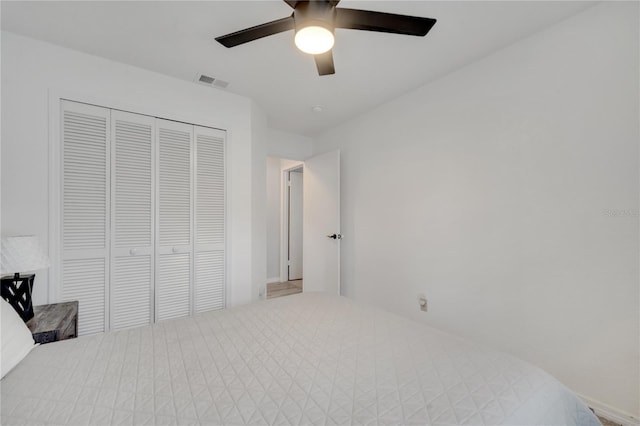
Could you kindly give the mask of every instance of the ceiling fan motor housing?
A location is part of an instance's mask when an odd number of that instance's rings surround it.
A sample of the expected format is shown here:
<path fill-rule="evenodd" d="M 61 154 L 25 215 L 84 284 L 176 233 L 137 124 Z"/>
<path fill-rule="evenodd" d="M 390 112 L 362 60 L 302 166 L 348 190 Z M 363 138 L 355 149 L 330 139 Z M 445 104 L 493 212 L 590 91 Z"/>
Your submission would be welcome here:
<path fill-rule="evenodd" d="M 325 28 L 333 33 L 334 31 L 334 24 L 336 12 L 336 8 L 329 3 L 312 1 L 305 1 L 301 2 L 298 2 L 294 10 L 293 15 L 295 23 L 295 30 L 296 32 L 306 27 L 313 26 L 319 26 Z"/>
<path fill-rule="evenodd" d="M 251 27 L 215 38 L 219 43 L 228 48 L 236 46 L 276 34 L 291 30 L 295 31 L 295 44 L 302 52 L 313 55 L 320 76 L 335 74 L 332 49 L 335 41 L 335 28 L 370 31 L 418 36 L 425 36 L 436 22 L 434 18 L 429 18 L 346 8 L 335 8 L 341 0 L 282 0 L 294 10 L 292 14 L 284 18 Z"/>

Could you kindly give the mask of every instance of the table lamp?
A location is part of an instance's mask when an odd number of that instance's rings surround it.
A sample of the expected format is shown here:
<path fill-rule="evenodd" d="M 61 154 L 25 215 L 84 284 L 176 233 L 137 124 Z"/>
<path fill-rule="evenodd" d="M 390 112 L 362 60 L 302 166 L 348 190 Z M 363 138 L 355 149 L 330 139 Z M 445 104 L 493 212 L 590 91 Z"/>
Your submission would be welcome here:
<path fill-rule="evenodd" d="M 2 238 L 0 246 L 0 274 L 13 274 L 13 277 L 1 277 L 0 296 L 11 304 L 25 322 L 34 317 L 32 301 L 32 293 L 35 274 L 25 275 L 19 275 L 24 272 L 31 272 L 48 268 L 50 265 L 48 256 L 44 253 L 36 236 L 15 236 Z"/>

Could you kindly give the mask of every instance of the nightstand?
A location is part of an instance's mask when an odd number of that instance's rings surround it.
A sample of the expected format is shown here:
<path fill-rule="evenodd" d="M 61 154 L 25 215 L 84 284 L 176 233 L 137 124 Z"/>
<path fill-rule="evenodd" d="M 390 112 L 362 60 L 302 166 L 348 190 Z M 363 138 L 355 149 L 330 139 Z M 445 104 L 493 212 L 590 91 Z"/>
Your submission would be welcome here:
<path fill-rule="evenodd" d="M 78 337 L 77 335 L 78 301 L 68 302 L 34 306 L 34 317 L 27 322 L 26 324 L 32 333 L 35 342 L 41 344 Z"/>

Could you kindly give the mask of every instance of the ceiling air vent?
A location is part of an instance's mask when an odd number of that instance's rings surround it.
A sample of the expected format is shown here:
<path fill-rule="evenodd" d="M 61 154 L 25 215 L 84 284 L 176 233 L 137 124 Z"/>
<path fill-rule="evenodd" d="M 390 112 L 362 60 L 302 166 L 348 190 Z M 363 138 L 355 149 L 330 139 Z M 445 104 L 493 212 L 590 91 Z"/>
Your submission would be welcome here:
<path fill-rule="evenodd" d="M 198 74 L 194 80 L 199 83 L 205 85 L 212 86 L 223 89 L 228 88 L 226 87 L 230 84 L 228 82 L 209 76 L 202 74 Z"/>
<path fill-rule="evenodd" d="M 199 80 L 201 82 L 207 84 L 212 84 L 215 80 L 213 77 L 207 76 L 203 74 L 204 75 L 200 75 Z"/>

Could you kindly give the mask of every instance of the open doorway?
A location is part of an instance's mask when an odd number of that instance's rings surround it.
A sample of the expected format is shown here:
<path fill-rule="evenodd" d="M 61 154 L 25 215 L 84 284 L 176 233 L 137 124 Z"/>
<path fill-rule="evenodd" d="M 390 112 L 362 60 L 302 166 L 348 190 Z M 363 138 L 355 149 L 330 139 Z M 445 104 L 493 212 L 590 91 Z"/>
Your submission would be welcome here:
<path fill-rule="evenodd" d="M 303 186 L 304 174 L 302 162 L 272 157 L 267 157 L 267 268 L 268 278 L 266 286 L 266 299 L 301 293 L 303 288 L 303 207 Z"/>
<path fill-rule="evenodd" d="M 336 150 L 309 157 L 303 162 L 268 157 L 267 176 L 268 185 L 267 208 L 267 254 L 268 272 L 267 292 L 261 293 L 269 298 L 303 292 L 315 292 L 320 291 L 340 295 L 340 247 L 343 236 L 340 230 L 340 152 Z M 295 180 L 303 182 L 301 217 L 303 216 L 303 239 L 290 238 L 289 229 L 295 229 L 294 219 L 287 217 L 289 198 L 295 199 Z M 300 267 L 301 275 L 295 276 L 297 269 L 291 267 L 296 255 L 303 259 L 304 270 Z M 294 183 L 293 191 L 289 191 L 290 177 Z M 293 251 L 296 244 L 301 248 L 298 252 Z M 303 171 L 295 177 L 298 170 Z"/>

